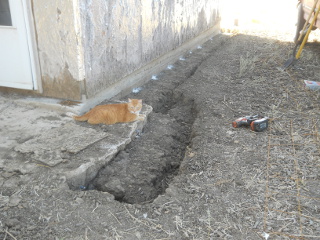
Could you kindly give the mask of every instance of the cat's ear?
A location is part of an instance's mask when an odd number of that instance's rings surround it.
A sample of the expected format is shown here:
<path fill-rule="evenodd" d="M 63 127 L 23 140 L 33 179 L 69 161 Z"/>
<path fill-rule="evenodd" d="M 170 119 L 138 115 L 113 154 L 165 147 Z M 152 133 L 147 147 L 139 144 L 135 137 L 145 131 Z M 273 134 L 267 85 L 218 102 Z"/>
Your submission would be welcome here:
<path fill-rule="evenodd" d="M 140 99 L 139 98 L 138 103 L 142 104 L 142 99 Z"/>
<path fill-rule="evenodd" d="M 128 102 L 131 103 L 132 101 L 132 99 L 128 98 Z"/>

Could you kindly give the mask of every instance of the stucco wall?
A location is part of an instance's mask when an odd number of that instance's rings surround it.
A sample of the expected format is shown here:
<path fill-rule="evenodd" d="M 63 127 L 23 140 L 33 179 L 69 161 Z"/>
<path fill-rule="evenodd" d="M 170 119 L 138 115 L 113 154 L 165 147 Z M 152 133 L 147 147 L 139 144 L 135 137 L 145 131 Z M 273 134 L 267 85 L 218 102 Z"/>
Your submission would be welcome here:
<path fill-rule="evenodd" d="M 73 1 L 59 0 L 50 1 L 46 0 L 33 0 L 33 9 L 34 21 L 36 32 L 41 73 L 43 92 L 45 96 L 79 100 L 84 93 L 84 81 L 85 75 L 84 71 L 82 37 L 80 22 L 80 8 L 77 0 Z"/>
<path fill-rule="evenodd" d="M 105 89 L 111 88 L 116 83 L 160 57 L 165 58 L 167 53 L 175 49 L 209 29 L 213 28 L 219 22 L 218 6 L 219 0 L 71 0 L 32 0 L 35 28 L 36 32 L 43 91 L 43 95 L 53 97 L 80 100 L 84 97 L 92 98 Z M 117 88 L 123 88 L 127 84 L 126 82 Z"/>
<path fill-rule="evenodd" d="M 106 88 L 153 60 L 178 47 L 182 44 L 214 26 L 218 23 L 218 6 L 219 0 L 107 0 L 82 0 L 80 5 L 81 11 L 81 18 L 83 34 L 85 68 L 86 74 L 86 89 L 89 98 Z"/>

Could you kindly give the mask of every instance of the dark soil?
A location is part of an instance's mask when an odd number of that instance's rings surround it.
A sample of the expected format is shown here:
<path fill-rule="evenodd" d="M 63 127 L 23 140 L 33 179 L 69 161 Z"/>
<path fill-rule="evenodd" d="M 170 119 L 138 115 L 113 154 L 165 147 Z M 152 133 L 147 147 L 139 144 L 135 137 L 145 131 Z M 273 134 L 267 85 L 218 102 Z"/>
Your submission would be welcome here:
<path fill-rule="evenodd" d="M 148 124 L 135 140 L 128 145 L 125 150 L 119 152 L 113 161 L 100 171 L 97 177 L 91 184 L 88 189 L 95 189 L 113 194 L 118 201 L 130 203 L 145 203 L 154 200 L 158 195 L 163 193 L 168 186 L 172 178 L 177 174 L 180 164 L 184 157 L 185 151 L 190 142 L 191 127 L 195 117 L 196 112 L 194 108 L 192 100 L 188 100 L 180 96 L 180 99 L 175 99 L 169 96 L 166 99 L 172 99 L 171 102 L 164 102 L 165 107 L 161 107 L 161 112 L 157 112 L 157 109 L 149 115 Z M 165 97 L 167 93 L 163 92 Z M 169 94 L 173 94 L 171 90 Z"/>

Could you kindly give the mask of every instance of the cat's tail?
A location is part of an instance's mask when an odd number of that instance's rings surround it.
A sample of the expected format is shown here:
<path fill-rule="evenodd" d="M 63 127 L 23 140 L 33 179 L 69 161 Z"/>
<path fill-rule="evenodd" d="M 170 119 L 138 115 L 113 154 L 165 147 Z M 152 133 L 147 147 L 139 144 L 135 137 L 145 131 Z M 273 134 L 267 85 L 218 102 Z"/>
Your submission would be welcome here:
<path fill-rule="evenodd" d="M 72 116 L 74 120 L 79 121 L 87 121 L 89 118 L 88 113 L 85 114 L 81 116 L 75 116 L 77 115 Z"/>

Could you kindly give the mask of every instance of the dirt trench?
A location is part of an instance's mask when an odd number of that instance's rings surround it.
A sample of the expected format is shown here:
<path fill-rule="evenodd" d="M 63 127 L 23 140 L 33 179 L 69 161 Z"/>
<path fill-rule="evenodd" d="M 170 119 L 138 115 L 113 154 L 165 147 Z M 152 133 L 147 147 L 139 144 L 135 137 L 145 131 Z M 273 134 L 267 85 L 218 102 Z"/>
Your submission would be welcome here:
<path fill-rule="evenodd" d="M 116 155 L 113 161 L 99 171 L 96 178 L 89 184 L 88 188 L 111 193 L 119 202 L 134 203 L 145 203 L 154 200 L 158 195 L 163 193 L 172 179 L 178 172 L 180 164 L 184 157 L 186 148 L 190 142 L 190 137 L 192 129 L 192 125 L 196 116 L 196 109 L 193 100 L 187 98 L 182 94 L 177 94 L 171 91 L 163 93 L 167 100 L 157 107 L 149 116 L 149 120 L 143 131 L 123 150 Z"/>
<path fill-rule="evenodd" d="M 148 115 L 148 122 L 141 133 L 123 150 L 118 153 L 110 163 L 100 169 L 96 177 L 87 186 L 88 190 L 96 190 L 111 193 L 120 202 L 134 204 L 142 204 L 151 202 L 166 190 L 172 180 L 179 172 L 179 168 L 185 156 L 186 150 L 192 139 L 193 133 L 193 124 L 198 115 L 198 111 L 194 99 L 184 93 L 180 88 L 181 85 L 195 74 L 198 68 L 206 58 L 225 43 L 226 38 L 218 38 L 214 45 L 197 55 L 197 58 L 191 61 L 185 60 L 176 62 L 173 66 L 174 69 L 180 69 L 179 74 L 169 69 L 165 70 L 158 75 L 155 80 L 150 81 L 140 88 L 138 92 L 133 92 L 122 98 L 124 101 L 128 98 L 134 98 L 143 99 L 143 102 L 153 107 L 153 112 Z M 119 95 L 114 98 L 119 100 Z M 190 56 L 186 54 L 186 59 Z M 194 55 L 191 51 L 189 54 Z M 213 43 L 208 42 L 209 45 Z"/>

